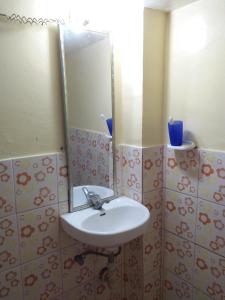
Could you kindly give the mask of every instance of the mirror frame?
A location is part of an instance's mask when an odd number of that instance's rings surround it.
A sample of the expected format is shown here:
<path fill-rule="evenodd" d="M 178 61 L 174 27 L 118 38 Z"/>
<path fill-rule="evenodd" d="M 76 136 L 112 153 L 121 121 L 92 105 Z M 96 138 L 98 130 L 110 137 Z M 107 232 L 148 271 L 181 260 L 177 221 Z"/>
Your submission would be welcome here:
<path fill-rule="evenodd" d="M 64 25 L 58 25 L 60 58 L 61 76 L 62 98 L 63 102 L 64 120 L 65 142 L 65 149 L 67 164 L 68 164 L 68 157 L 69 153 L 68 148 L 69 143 L 68 124 L 68 97 L 67 90 L 66 85 L 67 87 L 67 81 L 65 67 L 65 55 L 63 39 L 64 28 L 70 28 L 70 24 L 66 24 Z M 113 188 L 114 196 L 110 197 L 112 200 L 118 197 L 117 182 L 117 175 L 115 154 L 116 152 L 116 145 L 115 140 L 116 142 L 115 121 L 115 99 L 114 66 L 114 52 L 112 36 L 112 32 L 102 31 L 97 31 L 89 29 L 86 30 L 84 26 L 83 30 L 89 32 L 101 33 L 106 34 L 109 36 L 111 52 L 111 56 L 110 60 L 111 64 L 111 94 L 112 116 L 113 122 L 112 145 L 113 167 Z M 74 207 L 73 204 L 73 200 L 72 187 L 70 183 L 70 169 L 68 165 L 68 187 L 69 212 L 81 210 L 92 206 L 88 203 L 80 206 Z"/>

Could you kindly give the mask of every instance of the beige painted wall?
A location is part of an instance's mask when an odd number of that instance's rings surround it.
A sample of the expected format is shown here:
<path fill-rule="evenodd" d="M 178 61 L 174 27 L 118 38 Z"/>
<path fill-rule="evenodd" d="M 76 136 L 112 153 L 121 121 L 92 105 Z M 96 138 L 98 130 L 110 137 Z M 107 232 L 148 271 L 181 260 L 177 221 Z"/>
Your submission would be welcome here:
<path fill-rule="evenodd" d="M 141 146 L 151 146 L 163 143 L 162 125 L 164 70 L 164 57 L 165 35 L 167 14 L 162 12 L 150 9 L 145 9 L 143 15 L 143 10 L 136 11 L 132 18 L 136 20 L 135 24 L 136 28 L 129 27 L 129 23 L 125 24 L 126 29 L 123 42 L 115 35 L 115 76 L 116 106 L 116 123 L 117 129 L 116 131 L 118 143 Z"/>
<path fill-rule="evenodd" d="M 0 158 L 19 156 L 48 152 L 58 151 L 64 143 L 62 101 L 61 97 L 58 43 L 58 34 L 55 26 L 45 28 L 0 22 L 0 40 L 1 46 L 0 67 L 0 88 L 1 92 L 0 101 L 0 135 L 1 139 L 0 150 Z M 128 12 L 124 23 L 124 14 L 120 16 L 119 26 L 114 32 L 115 62 L 116 102 L 117 142 L 138 145 L 142 145 L 142 110 L 143 44 L 143 19 L 142 10 L 136 8 Z M 1 11 L 10 14 L 14 13 L 34 17 L 62 17 L 67 18 L 68 14 L 65 1 L 57 0 L 10 0 L 1 2 Z"/>
<path fill-rule="evenodd" d="M 82 44 L 82 38 L 72 32 L 72 36 L 70 35 L 65 36 L 65 62 L 67 81 L 68 107 L 68 126 L 75 128 L 86 129 L 94 131 L 101 132 L 108 134 L 107 124 L 100 118 L 100 114 L 102 113 L 108 118 L 112 117 L 111 75 L 111 45 L 109 37 L 103 36 L 101 40 L 98 40 L 100 36 L 96 38 L 95 42 L 78 49 L 78 45 Z M 77 40 L 77 43 L 71 42 L 71 38 Z M 96 35 L 96 33 L 91 33 L 90 31 L 89 35 Z M 88 37 L 87 35 L 84 42 L 87 41 Z"/>
<path fill-rule="evenodd" d="M 169 14 L 160 11 L 144 8 L 144 22 L 143 65 L 143 100 L 142 143 L 143 146 L 149 146 L 162 144 L 163 140 L 162 127 L 163 107 L 163 96 L 164 74 L 164 62 L 165 36 L 167 16 Z"/>
<path fill-rule="evenodd" d="M 64 143 L 63 132 L 63 116 L 60 83 L 59 53 L 58 46 L 58 31 L 56 26 L 46 27 L 34 26 L 15 24 L 0 21 L 0 42 L 1 46 L 0 65 L 0 136 L 1 140 L 0 147 L 0 158 L 4 158 L 29 154 L 42 153 L 58 151 Z M 6 1 L 1 1 L 1 12 L 10 14 L 15 13 L 33 17 L 66 17 L 66 13 L 60 5 L 60 1 L 54 1 L 54 6 L 52 0 L 38 0 L 32 1 L 26 0 L 10 0 Z"/>
<path fill-rule="evenodd" d="M 142 129 L 143 83 L 143 9 L 139 6 L 135 9 L 127 9 L 126 20 L 124 19 L 124 15 L 117 21 L 120 26 L 113 31 L 114 37 L 115 79 L 115 108 L 116 130 L 116 143 L 123 144 L 142 146 Z"/>
<path fill-rule="evenodd" d="M 165 112 L 164 121 L 171 115 L 176 119 L 182 119 L 184 122 L 184 127 L 189 130 L 199 147 L 225 150 L 225 139 L 224 135 L 225 123 L 224 113 L 225 111 L 225 86 L 224 82 L 225 74 L 225 37 L 224 33 L 225 23 L 225 4 L 224 0 L 202 0 L 181 9 L 175 10 L 171 15 L 169 22 L 169 27 L 168 64 L 166 93 Z M 164 124 L 164 141 L 168 141 L 167 134 L 167 124 Z"/>

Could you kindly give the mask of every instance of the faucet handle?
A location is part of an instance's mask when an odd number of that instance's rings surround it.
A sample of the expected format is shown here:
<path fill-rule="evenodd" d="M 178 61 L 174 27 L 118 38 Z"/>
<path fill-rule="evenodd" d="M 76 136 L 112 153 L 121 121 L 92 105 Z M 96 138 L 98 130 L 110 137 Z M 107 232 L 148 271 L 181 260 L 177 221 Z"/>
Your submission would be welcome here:
<path fill-rule="evenodd" d="M 89 196 L 89 192 L 90 193 L 86 187 L 83 187 L 82 190 L 84 193 L 88 201 Z"/>
<path fill-rule="evenodd" d="M 104 202 L 102 201 L 100 196 L 97 194 L 91 191 L 90 191 L 85 187 L 82 188 L 82 189 L 84 193 L 89 204 L 91 204 L 94 208 L 95 209 L 101 209 Z"/>
<path fill-rule="evenodd" d="M 103 204 L 99 195 L 97 194 L 93 194 L 93 195 L 90 199 L 92 204 L 94 207 L 94 209 L 101 209 Z"/>
<path fill-rule="evenodd" d="M 85 187 L 83 187 L 82 190 L 84 193 L 88 203 L 91 204 L 92 204 L 92 198 L 94 194 L 94 193 L 90 191 Z"/>

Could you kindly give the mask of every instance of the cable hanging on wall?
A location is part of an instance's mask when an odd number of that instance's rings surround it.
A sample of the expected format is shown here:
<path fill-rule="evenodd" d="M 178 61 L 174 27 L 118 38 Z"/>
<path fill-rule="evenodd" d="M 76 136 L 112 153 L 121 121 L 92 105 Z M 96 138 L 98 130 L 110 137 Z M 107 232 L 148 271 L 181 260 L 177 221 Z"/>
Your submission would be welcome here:
<path fill-rule="evenodd" d="M 9 21 L 15 22 L 19 22 L 21 24 L 27 24 L 34 25 L 32 24 L 38 25 L 42 25 L 40 26 L 51 24 L 61 24 L 61 25 L 65 24 L 65 21 L 62 19 L 56 19 L 38 18 L 34 18 L 22 16 L 18 14 L 12 13 L 14 14 L 10 15 L 0 13 L 0 17 L 2 17 Z"/>

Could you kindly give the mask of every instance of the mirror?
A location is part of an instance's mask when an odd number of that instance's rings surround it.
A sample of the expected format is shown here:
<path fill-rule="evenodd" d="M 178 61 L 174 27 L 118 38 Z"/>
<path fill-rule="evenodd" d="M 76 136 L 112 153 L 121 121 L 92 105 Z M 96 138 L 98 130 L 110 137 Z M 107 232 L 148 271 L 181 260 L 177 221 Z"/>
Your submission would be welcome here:
<path fill-rule="evenodd" d="M 108 194 L 103 189 L 103 194 L 100 193 L 101 198 L 113 196 L 113 174 L 115 170 L 113 160 L 112 113 L 113 101 L 112 97 L 113 93 L 112 89 L 113 85 L 112 64 L 112 49 L 110 35 L 107 33 L 97 32 L 86 30 L 78 32 L 67 26 L 60 26 L 60 37 L 61 63 L 64 92 L 65 124 L 67 140 L 67 151 L 69 171 L 70 205 L 71 211 L 87 206 L 88 202 L 82 188 L 84 186 L 91 190 L 100 186 L 112 189 Z"/>

